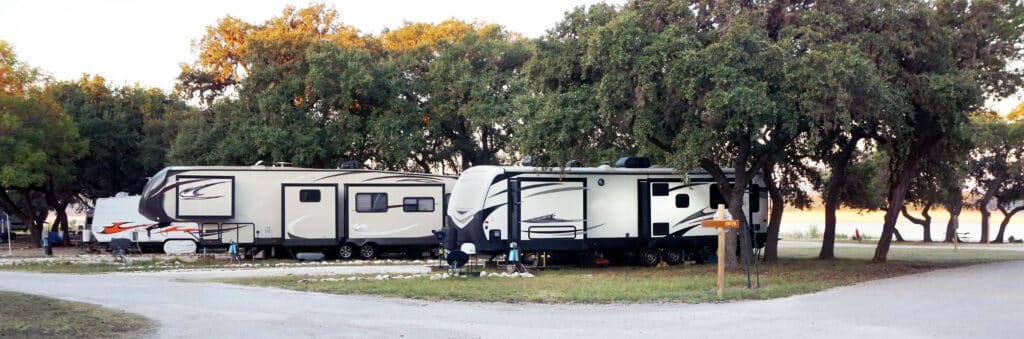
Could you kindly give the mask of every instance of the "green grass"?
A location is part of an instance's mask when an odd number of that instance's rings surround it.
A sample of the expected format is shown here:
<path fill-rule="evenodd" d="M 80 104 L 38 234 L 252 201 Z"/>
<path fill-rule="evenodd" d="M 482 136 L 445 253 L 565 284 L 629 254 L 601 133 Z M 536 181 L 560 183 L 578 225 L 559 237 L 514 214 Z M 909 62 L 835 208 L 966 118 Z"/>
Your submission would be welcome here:
<path fill-rule="evenodd" d="M 275 259 L 243 262 L 253 266 L 230 265 L 226 259 L 185 259 L 173 257 L 141 256 L 132 257 L 131 264 L 115 263 L 111 260 L 106 260 L 94 262 L 85 262 L 70 260 L 58 260 L 46 262 L 25 261 L 0 266 L 0 270 L 49 273 L 93 274 L 117 272 L 163 271 L 181 269 L 199 269 L 222 268 L 239 269 L 267 267 L 284 263 L 292 263 L 296 261 Z"/>
<path fill-rule="evenodd" d="M 66 301 L 34 295 L 0 291 L 0 337 L 27 338 L 137 338 L 147 335 L 154 327 L 153 322 L 142 316 L 113 310 L 90 304 Z"/>
<path fill-rule="evenodd" d="M 243 261 L 243 265 L 229 264 L 228 260 L 223 258 L 215 259 L 203 259 L 151 256 L 133 256 L 131 264 L 113 263 L 112 258 L 93 262 L 85 262 L 73 260 L 58 260 L 42 262 L 38 261 L 25 261 L 0 264 L 0 271 L 17 271 L 43 273 L 98 274 L 103 273 L 124 272 L 165 271 L 183 269 L 254 269 L 272 267 L 279 265 L 297 265 L 296 260 L 284 259 L 262 259 L 254 261 L 249 260 Z M 335 261 L 322 263 L 326 265 L 337 265 L 356 266 L 366 264 L 361 261 Z M 373 265 L 401 265 L 409 263 L 402 261 L 393 262 L 377 262 Z M 320 263 L 309 263 L 312 265 Z"/>
<path fill-rule="evenodd" d="M 193 262 L 172 258 L 161 258 L 146 257 L 133 259 L 131 264 L 114 263 L 112 260 L 99 262 L 80 262 L 68 260 L 60 260 L 45 262 L 36 262 L 28 261 L 4 265 L 0 265 L 0 270 L 46 273 L 98 274 L 98 273 L 121 272 L 156 271 L 178 269 L 192 269 L 222 267 L 226 266 L 224 261 L 198 260 Z"/>
<path fill-rule="evenodd" d="M 239 284 L 276 287 L 296 290 L 340 294 L 362 294 L 433 300 L 564 303 L 657 302 L 676 302 L 695 303 L 750 299 L 769 299 L 814 292 L 854 283 L 983 262 L 1024 259 L 1023 252 L 964 250 L 955 253 L 941 249 L 892 249 L 889 263 L 872 265 L 869 261 L 874 249 L 860 248 L 837 248 L 837 259 L 825 261 L 815 259 L 818 249 L 784 248 L 780 262 L 762 266 L 761 289 L 746 289 L 746 276 L 741 270 L 727 273 L 727 289 L 722 299 L 717 298 L 715 286 L 716 273 L 714 265 L 690 265 L 661 268 L 618 267 L 602 269 L 564 269 L 539 271 L 536 278 L 457 278 L 437 280 L 422 278 L 403 280 L 320 281 L 301 276 L 230 279 L 220 281 Z"/>

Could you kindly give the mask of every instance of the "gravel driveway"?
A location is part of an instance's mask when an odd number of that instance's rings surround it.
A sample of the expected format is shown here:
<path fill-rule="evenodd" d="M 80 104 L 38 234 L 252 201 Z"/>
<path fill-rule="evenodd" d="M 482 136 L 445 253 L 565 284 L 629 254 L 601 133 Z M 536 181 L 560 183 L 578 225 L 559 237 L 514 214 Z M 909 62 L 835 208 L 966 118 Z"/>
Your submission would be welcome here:
<path fill-rule="evenodd" d="M 1024 298 L 1020 282 L 1024 280 L 1024 260 L 972 266 L 858 284 L 817 293 L 773 300 L 707 304 L 567 305 L 430 302 L 359 296 L 341 296 L 211 283 L 176 282 L 171 276 L 118 274 L 110 275 L 73 275 L 0 272 L 0 289 L 24 292 L 99 304 L 148 316 L 160 323 L 159 337 L 172 338 L 203 337 L 361 337 L 497 337 L 592 337 L 609 338 L 645 336 L 703 338 L 734 338 L 745 336 L 764 338 L 815 338 L 826 337 L 853 338 L 1021 338 Z"/>

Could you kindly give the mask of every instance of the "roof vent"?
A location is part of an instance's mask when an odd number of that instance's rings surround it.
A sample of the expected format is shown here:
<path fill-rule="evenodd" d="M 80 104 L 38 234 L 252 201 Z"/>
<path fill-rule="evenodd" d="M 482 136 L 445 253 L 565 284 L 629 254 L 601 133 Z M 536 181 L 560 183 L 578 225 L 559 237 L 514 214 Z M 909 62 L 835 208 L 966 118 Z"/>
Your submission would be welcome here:
<path fill-rule="evenodd" d="M 615 167 L 624 168 L 647 168 L 651 167 L 650 159 L 645 157 L 620 157 L 615 163 Z"/>

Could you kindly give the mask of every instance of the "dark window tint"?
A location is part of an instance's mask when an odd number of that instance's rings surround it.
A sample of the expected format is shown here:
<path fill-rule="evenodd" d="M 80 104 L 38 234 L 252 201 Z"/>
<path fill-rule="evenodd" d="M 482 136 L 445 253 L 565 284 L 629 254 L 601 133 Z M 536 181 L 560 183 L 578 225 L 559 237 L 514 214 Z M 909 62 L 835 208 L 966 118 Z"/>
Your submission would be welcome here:
<path fill-rule="evenodd" d="M 677 194 L 675 197 L 675 204 L 677 208 L 685 208 L 689 207 L 690 202 L 689 195 L 687 194 Z"/>
<path fill-rule="evenodd" d="M 652 186 L 652 196 L 667 196 L 669 191 L 669 184 L 667 183 L 653 183 Z"/>
<path fill-rule="evenodd" d="M 727 209 L 729 207 L 727 202 L 724 198 L 721 193 L 717 184 L 713 184 L 709 186 L 710 206 L 708 206 L 712 209 L 717 209 L 719 204 L 724 204 Z"/>
<path fill-rule="evenodd" d="M 299 201 L 304 203 L 311 202 L 321 202 L 321 191 L 314 189 L 305 189 L 299 191 Z"/>
<path fill-rule="evenodd" d="M 750 213 L 758 213 L 760 210 L 760 187 L 757 185 L 751 185 L 750 189 L 749 198 L 749 205 L 750 203 L 749 209 Z"/>
<path fill-rule="evenodd" d="M 408 212 L 433 212 L 435 205 L 434 199 L 429 197 L 415 197 L 411 198 L 403 198 L 403 211 Z"/>
<path fill-rule="evenodd" d="M 356 196 L 356 212 L 386 212 L 388 209 L 388 198 L 386 193 L 358 193 Z"/>

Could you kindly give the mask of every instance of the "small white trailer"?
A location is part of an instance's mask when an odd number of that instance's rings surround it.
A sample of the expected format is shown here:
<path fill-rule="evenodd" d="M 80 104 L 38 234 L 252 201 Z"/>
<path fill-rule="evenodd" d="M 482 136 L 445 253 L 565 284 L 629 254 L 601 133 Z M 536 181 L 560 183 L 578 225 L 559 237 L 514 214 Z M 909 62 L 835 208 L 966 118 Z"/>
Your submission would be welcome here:
<path fill-rule="evenodd" d="M 319 169 L 284 167 L 197 166 L 193 167 L 168 167 L 153 176 L 145 188 L 138 209 L 144 215 L 161 223 L 188 221 L 200 223 L 200 245 L 208 247 L 224 247 L 233 242 L 245 249 L 270 255 L 280 251 L 314 250 L 345 259 L 356 257 L 371 258 L 382 252 L 396 251 L 419 253 L 439 246 L 432 232 L 443 228 L 446 198 L 455 181 L 454 177 L 425 174 L 389 172 L 355 169 Z"/>
<path fill-rule="evenodd" d="M 716 230 L 700 227 L 700 221 L 712 218 L 718 204 L 727 204 L 711 176 L 704 172 L 690 172 L 686 183 L 675 170 L 664 168 L 624 168 L 604 165 L 600 167 L 575 167 L 563 168 L 476 166 L 464 171 L 453 189 L 448 212 L 448 224 L 445 230 L 445 249 L 456 252 L 469 243 L 477 253 L 496 254 L 507 253 L 510 243 L 515 242 L 521 252 L 555 252 L 598 253 L 611 256 L 633 254 L 643 265 L 652 265 L 662 260 L 675 264 L 689 257 L 701 261 L 717 249 Z M 746 191 L 743 208 L 755 237 L 755 245 L 763 246 L 767 227 L 768 193 L 758 175 Z M 731 181 L 733 171 L 725 170 Z"/>
<path fill-rule="evenodd" d="M 112 239 L 121 238 L 128 239 L 139 248 L 145 251 L 163 251 L 170 254 L 195 253 L 199 236 L 197 223 L 176 222 L 165 225 L 161 225 L 142 216 L 138 210 L 140 196 L 131 196 L 126 193 L 120 193 L 113 197 L 97 199 L 91 218 L 82 234 L 83 243 L 94 242 L 103 247 L 108 247 Z"/>

